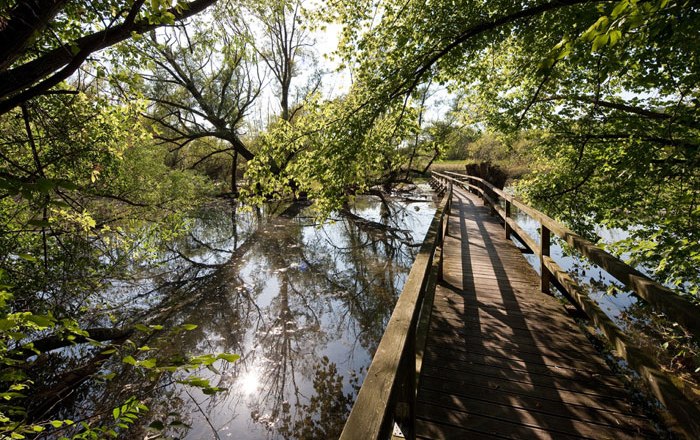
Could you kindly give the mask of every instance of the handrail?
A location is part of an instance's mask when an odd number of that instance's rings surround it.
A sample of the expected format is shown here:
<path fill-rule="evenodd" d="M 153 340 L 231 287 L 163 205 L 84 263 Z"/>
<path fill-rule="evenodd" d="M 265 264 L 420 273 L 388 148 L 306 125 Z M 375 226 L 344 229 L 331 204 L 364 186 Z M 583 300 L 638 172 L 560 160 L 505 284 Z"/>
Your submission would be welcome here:
<path fill-rule="evenodd" d="M 504 222 L 506 238 L 514 235 L 527 247 L 539 256 L 541 265 L 541 291 L 549 293 L 550 283 L 555 285 L 574 305 L 587 314 L 594 324 L 615 348 L 619 356 L 627 361 L 632 368 L 636 370 L 649 386 L 651 391 L 667 409 L 666 420 L 668 428 L 689 438 L 700 438 L 700 412 L 697 396 L 677 379 L 660 369 L 657 361 L 635 345 L 586 293 L 571 276 L 549 256 L 550 231 L 561 238 L 591 261 L 605 270 L 653 307 L 689 330 L 697 340 L 700 335 L 700 307 L 676 294 L 670 289 L 666 288 L 544 214 L 479 177 L 451 172 L 449 174 L 433 172 L 432 176 L 468 190 L 477 192 L 482 198 Z M 511 216 L 512 205 L 540 223 L 541 238 L 539 244 L 523 230 Z M 505 209 L 487 194 L 487 188 L 505 201 Z"/>
<path fill-rule="evenodd" d="M 536 220 L 543 226 L 577 250 L 592 262 L 604 269 L 626 287 L 634 292 L 657 310 L 664 313 L 693 333 L 696 337 L 700 337 L 700 307 L 677 294 L 670 289 L 652 280 L 648 277 L 584 238 L 580 236 L 543 213 L 531 207 L 515 197 L 495 187 L 485 180 L 475 176 L 462 175 L 459 176 L 479 182 L 491 190 L 504 200 Z M 483 189 L 477 186 L 462 182 L 444 174 L 436 172 L 432 174 L 457 181 L 463 187 L 465 183 L 482 194 Z M 531 249 L 536 252 L 536 246 Z M 458 173 L 450 172 L 453 176 Z"/>
<path fill-rule="evenodd" d="M 439 192 L 446 192 L 438 207 L 422 245 L 417 255 L 390 319 L 340 437 L 341 440 L 375 440 L 391 438 L 395 422 L 400 426 L 405 437 L 409 439 L 415 438 L 414 426 L 417 379 L 423 352 L 436 281 L 439 275 L 442 261 L 441 246 L 447 230 L 447 222 L 451 205 L 452 184 L 439 187 Z"/>

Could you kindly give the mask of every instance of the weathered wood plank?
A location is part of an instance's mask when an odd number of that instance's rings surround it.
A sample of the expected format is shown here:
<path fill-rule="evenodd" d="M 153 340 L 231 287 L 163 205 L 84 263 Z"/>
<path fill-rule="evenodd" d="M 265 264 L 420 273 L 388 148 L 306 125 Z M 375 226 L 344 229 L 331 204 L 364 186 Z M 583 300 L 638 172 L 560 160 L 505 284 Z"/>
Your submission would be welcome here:
<path fill-rule="evenodd" d="M 468 370 L 474 374 L 530 384 L 534 387 L 547 387 L 559 390 L 565 389 L 570 391 L 599 396 L 605 396 L 625 399 L 630 396 L 617 378 L 609 376 L 605 377 L 599 377 L 595 375 L 587 374 L 577 370 L 568 370 L 570 374 L 548 374 L 525 367 L 503 363 L 499 365 L 491 363 L 487 364 L 476 362 L 463 362 L 451 360 L 441 359 L 436 362 L 428 361 L 424 363 L 425 374 L 437 375 L 442 373 L 447 374 L 458 374 L 458 372 Z"/>
<path fill-rule="evenodd" d="M 518 347 L 514 345 L 505 345 L 489 341 L 483 341 L 475 343 L 462 343 L 456 346 L 452 339 L 438 337 L 431 339 L 431 343 L 436 347 L 443 349 L 451 349 L 457 355 L 464 353 L 477 352 L 498 355 L 504 357 L 528 359 L 551 359 L 563 364 L 570 365 L 580 365 L 590 368 L 597 366 L 604 368 L 608 368 L 602 359 L 590 357 L 584 358 L 576 353 L 551 350 L 541 350 L 531 347 Z"/>
<path fill-rule="evenodd" d="M 481 347 L 475 347 L 467 351 L 457 351 L 437 345 L 427 349 L 428 357 L 434 356 L 438 359 L 442 358 L 457 361 L 471 362 L 477 359 L 486 362 L 490 359 L 494 362 L 503 362 L 511 364 L 523 363 L 532 369 L 536 369 L 540 367 L 548 369 L 569 369 L 583 373 L 581 374 L 600 375 L 614 375 L 607 367 L 604 363 L 596 362 L 580 362 L 573 365 L 563 362 L 561 358 L 548 356 L 540 354 L 532 355 L 520 352 L 516 353 L 500 353 Z"/>
<path fill-rule="evenodd" d="M 610 374 L 602 374 L 598 371 L 579 368 L 575 366 L 563 367 L 558 365 L 532 364 L 521 359 L 497 357 L 486 354 L 467 353 L 466 356 L 450 356 L 443 352 L 440 356 L 432 353 L 427 358 L 426 364 L 441 368 L 453 370 L 461 370 L 472 368 L 476 371 L 482 370 L 486 372 L 495 371 L 513 371 L 526 377 L 530 375 L 548 378 L 557 378 L 565 380 L 585 381 L 595 387 L 599 386 L 619 389 L 621 385 L 620 381 L 614 376 Z"/>
<path fill-rule="evenodd" d="M 475 196 L 460 191 L 455 193 L 450 222 L 450 236 L 446 238 L 442 254 L 444 259 L 443 280 L 436 289 L 433 312 L 418 390 L 416 435 L 426 438 L 479 438 L 483 436 L 509 438 L 631 438 L 654 437 L 653 427 L 627 403 L 628 393 L 620 379 L 612 373 L 559 301 L 540 292 L 540 278 L 505 234 L 488 207 L 476 203 Z"/>
<path fill-rule="evenodd" d="M 635 414 L 630 405 L 624 400 L 614 397 L 598 396 L 567 390 L 559 390 L 552 388 L 534 388 L 531 383 L 513 381 L 501 378 L 474 374 L 467 376 L 463 374 L 458 376 L 440 373 L 439 376 L 431 375 L 426 373 L 422 375 L 419 396 L 429 389 L 449 393 L 454 393 L 466 395 L 473 389 L 478 389 L 483 394 L 487 394 L 504 392 L 514 395 L 516 399 L 529 396 L 552 401 L 554 405 L 565 406 L 573 404 L 582 405 L 592 408 L 610 410 L 625 414 Z"/>
<path fill-rule="evenodd" d="M 431 393 L 438 393 L 444 395 L 449 399 L 474 398 L 506 406 L 517 406 L 524 409 L 529 408 L 549 414 L 555 414 L 561 416 L 574 414 L 577 419 L 603 424 L 620 425 L 624 420 L 643 430 L 648 430 L 649 426 L 646 419 L 633 413 L 629 406 L 621 405 L 619 400 L 613 400 L 611 405 L 607 405 L 603 408 L 591 406 L 584 403 L 587 396 L 583 396 L 572 393 L 568 395 L 562 395 L 560 399 L 565 400 L 566 405 L 561 405 L 557 398 L 553 399 L 520 390 L 503 388 L 495 389 L 479 384 L 471 384 L 463 383 L 458 386 L 445 387 L 445 383 L 437 378 L 426 377 L 424 387 L 425 391 L 420 396 L 427 401 L 444 398 L 440 397 L 433 397 Z"/>
<path fill-rule="evenodd" d="M 551 432 L 554 437 L 572 435 L 590 438 L 601 438 L 601 431 L 608 433 L 610 439 L 628 439 L 644 437 L 649 438 L 655 435 L 647 426 L 633 426 L 628 419 L 616 418 L 607 423 L 601 419 L 587 420 L 580 414 L 560 405 L 550 405 L 557 408 L 549 413 L 524 405 L 522 399 L 509 402 L 505 399 L 499 403 L 467 397 L 435 392 L 425 392 L 422 396 L 425 401 L 419 400 L 418 408 L 421 418 L 452 424 L 465 428 L 491 426 L 501 435 L 512 435 L 510 433 L 529 434 L 534 430 L 542 429 Z M 484 420 L 474 421 L 480 418 Z"/>
<path fill-rule="evenodd" d="M 481 433 L 503 438 L 540 439 L 555 439 L 578 440 L 586 437 L 574 434 L 572 430 L 567 431 L 561 430 L 557 431 L 544 428 L 535 424 L 527 425 L 510 421 L 477 414 L 470 414 L 453 410 L 449 412 L 446 408 L 419 401 L 417 405 L 420 421 L 424 420 Z M 442 438 L 454 438 L 449 435 Z M 420 425 L 417 432 L 422 432 Z"/>
<path fill-rule="evenodd" d="M 472 330 L 472 336 L 478 336 L 481 332 L 506 331 L 506 336 L 510 335 L 531 336 L 534 330 L 539 338 L 563 338 L 574 344 L 588 342 L 580 333 L 574 336 L 565 332 L 574 331 L 580 332 L 580 328 L 572 323 L 564 327 L 560 327 L 550 321 L 538 320 L 523 314 L 515 316 L 510 316 L 501 312 L 502 308 L 492 307 L 485 310 L 475 310 L 471 313 L 462 313 L 458 311 L 441 309 L 436 311 L 434 315 L 434 325 L 443 324 L 448 327 L 468 329 Z M 539 317 L 547 317 L 547 315 L 538 314 Z M 552 334 L 546 332 L 557 332 Z"/>

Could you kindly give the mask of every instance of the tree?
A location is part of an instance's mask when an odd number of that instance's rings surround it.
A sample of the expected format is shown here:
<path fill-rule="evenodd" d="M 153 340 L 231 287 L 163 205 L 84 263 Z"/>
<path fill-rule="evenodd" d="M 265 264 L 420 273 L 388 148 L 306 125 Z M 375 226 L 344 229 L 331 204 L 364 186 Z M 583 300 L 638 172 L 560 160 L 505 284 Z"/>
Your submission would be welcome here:
<path fill-rule="evenodd" d="M 390 1 L 361 2 L 336 1 L 330 5 L 338 19 L 346 23 L 341 51 L 347 64 L 355 67 L 357 99 L 365 109 L 373 105 L 378 115 L 431 79 L 465 93 L 492 129 L 516 136 L 521 129 L 539 129 L 543 133 L 540 145 L 541 171 L 523 191 L 551 214 L 567 220 L 578 232 L 590 232 L 592 223 L 635 229 L 631 240 L 621 244 L 620 251 L 631 251 L 636 262 L 646 262 L 659 278 L 689 292 L 698 293 L 700 249 L 697 244 L 699 187 L 698 172 L 698 74 L 697 31 L 699 16 L 697 6 L 688 1 L 608 2 L 570 0 L 545 2 L 464 2 L 457 7 L 449 2 L 438 2 L 427 8 L 420 2 Z"/>
<path fill-rule="evenodd" d="M 291 121 L 297 111 L 301 108 L 301 103 L 296 106 L 292 100 L 292 80 L 300 74 L 300 66 L 304 59 L 311 55 L 309 50 L 313 43 L 304 22 L 312 19 L 304 12 L 303 0 L 286 0 L 280 1 L 256 0 L 246 2 L 246 7 L 254 19 L 242 19 L 239 25 L 245 28 L 248 34 L 253 36 L 252 44 L 263 62 L 272 74 L 278 89 L 278 95 L 281 109 L 280 118 L 285 121 Z"/>
<path fill-rule="evenodd" d="M 215 155 L 226 154 L 231 156 L 231 191 L 237 194 L 236 181 L 238 155 L 248 161 L 254 157 L 254 153 L 242 138 L 246 116 L 261 92 L 262 80 L 247 36 L 239 34 L 230 24 L 232 17 L 226 15 L 226 10 L 217 10 L 216 16 L 210 20 L 198 20 L 193 30 L 175 30 L 158 34 L 152 32 L 140 51 L 139 62 L 133 63 L 145 82 L 137 83 L 135 89 L 127 94 L 138 96 L 142 93 L 152 104 L 145 117 L 153 122 L 155 137 L 169 146 L 170 151 L 184 157 L 186 147 L 194 142 L 201 146 L 203 139 L 213 138 L 222 142 L 211 144 L 201 157 L 194 158 L 190 167 L 195 167 Z M 142 71 L 143 64 L 153 66 L 150 70 Z M 116 77 L 122 79 L 126 76 L 122 74 Z M 279 168 L 274 163 L 273 172 Z"/>
<path fill-rule="evenodd" d="M 341 99 L 307 102 L 304 111 L 293 124 L 283 123 L 272 125 L 260 139 L 261 151 L 249 165 L 247 174 L 251 180 L 258 182 L 263 190 L 262 197 L 273 196 L 277 197 L 307 195 L 320 217 L 327 217 L 331 212 L 341 210 L 354 195 L 368 190 L 375 185 L 383 185 L 387 179 L 400 174 L 402 164 L 401 145 L 416 133 L 416 110 L 395 103 L 382 114 L 376 114 L 373 107 L 362 107 L 353 94 Z M 281 174 L 274 175 L 269 172 L 270 166 L 266 161 L 272 160 L 282 162 L 289 156 L 293 157 Z M 253 202 L 259 201 L 261 196 L 246 192 L 247 199 Z"/>
<path fill-rule="evenodd" d="M 301 74 L 304 61 L 311 60 L 311 68 L 314 64 L 313 56 L 310 50 L 314 43 L 310 38 L 308 29 L 315 23 L 315 18 L 304 9 L 304 0 L 262 1 L 243 1 L 247 18 L 242 18 L 235 22 L 241 34 L 251 35 L 251 44 L 266 70 L 272 76 L 280 106 L 279 120 L 273 120 L 268 129 L 274 131 L 298 131 L 290 126 L 295 124 L 294 118 L 303 107 L 314 101 L 313 95 L 320 85 L 320 77 L 316 71 L 311 73 L 307 87 L 293 87 L 293 80 Z M 261 163 L 276 175 L 273 179 L 277 188 L 265 188 L 267 182 L 254 179 L 257 187 L 262 193 L 291 195 L 295 199 L 305 199 L 306 192 L 300 189 L 301 184 L 295 173 L 286 171 L 298 151 L 288 143 L 276 146 L 274 154 L 269 148 L 264 159 L 256 163 L 259 171 Z M 263 176 L 258 172 L 257 177 Z M 292 95 L 293 90 L 297 96 Z"/>
<path fill-rule="evenodd" d="M 17 0 L 5 2 L 0 12 L 0 114 L 4 114 L 24 102 L 49 91 L 71 76 L 94 53 L 139 34 L 191 17 L 213 4 L 216 0 L 194 0 L 190 2 L 179 2 L 173 7 L 169 1 L 151 1 L 146 5 L 144 0 L 92 2 L 70 2 L 66 0 Z"/>
<path fill-rule="evenodd" d="M 165 152 L 153 146 L 140 120 L 138 103 L 119 105 L 101 96 L 79 93 L 40 96 L 22 106 L 20 118 L 12 113 L 0 116 L 0 174 L 3 178 L 0 188 L 0 313 L 0 364 L 3 419 L 0 423 L 1 435 L 36 433 L 64 423 L 47 418 L 45 413 L 69 394 L 72 387 L 94 374 L 110 356 L 103 352 L 108 345 L 120 346 L 134 331 L 130 326 L 121 327 L 105 318 L 104 311 L 91 300 L 118 274 L 122 274 L 135 263 L 147 261 L 155 246 L 153 236 L 157 234 L 176 235 L 184 228 L 180 211 L 202 194 L 203 181 L 190 173 L 174 172 L 164 165 Z M 83 346 L 91 341 L 102 347 L 74 362 L 61 362 L 62 357 L 50 354 L 75 343 Z M 45 359 L 59 359 L 55 368 L 45 368 Z"/>
<path fill-rule="evenodd" d="M 5 2 L 0 10 L 0 122 L 0 250 L 0 320 L 3 324 L 0 333 L 0 392 L 3 396 L 0 436 L 21 437 L 68 425 L 67 421 L 46 419 L 44 411 L 65 397 L 65 392 L 97 371 L 111 354 L 101 352 L 107 347 L 118 347 L 134 332 L 133 328 L 94 327 L 102 312 L 89 300 L 114 275 L 150 253 L 149 235 L 158 229 L 175 235 L 183 228 L 180 216 L 169 211 L 189 204 L 202 193 L 203 182 L 191 173 L 174 172 L 165 167 L 163 150 L 153 147 L 138 115 L 140 101 L 122 104 L 99 92 L 100 82 L 83 71 L 72 77 L 94 53 L 128 39 L 134 35 L 188 18 L 214 2 L 201 0 L 171 6 L 171 2 L 78 2 L 33 0 Z M 90 341 L 100 348 L 74 363 L 66 363 L 48 371 L 38 366 L 51 356 L 47 352 Z M 128 398 L 113 422 L 126 427 L 145 408 L 140 402 Z M 85 425 L 84 435 L 107 435 L 111 426 L 93 428 Z M 104 66 L 95 62 L 95 74 Z M 163 210 L 154 215 L 154 207 Z M 124 222 L 115 227 L 115 219 Z M 159 227 L 152 227 L 157 217 Z"/>

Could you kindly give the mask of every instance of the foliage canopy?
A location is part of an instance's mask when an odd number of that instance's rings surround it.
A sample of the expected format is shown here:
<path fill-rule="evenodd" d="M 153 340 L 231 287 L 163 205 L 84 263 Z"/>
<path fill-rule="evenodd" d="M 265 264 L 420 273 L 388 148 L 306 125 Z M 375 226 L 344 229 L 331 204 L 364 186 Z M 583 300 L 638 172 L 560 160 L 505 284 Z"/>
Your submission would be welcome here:
<path fill-rule="evenodd" d="M 698 7 L 692 1 L 608 1 L 444 2 L 384 1 L 347 2 L 340 0 L 329 5 L 338 20 L 346 24 L 339 53 L 355 71 L 355 87 L 366 106 L 375 105 L 378 112 L 415 94 L 419 85 L 434 80 L 461 94 L 462 107 L 472 120 L 515 137 L 522 129 L 539 129 L 543 137 L 536 149 L 537 171 L 521 187 L 524 195 L 581 232 L 593 236 L 595 224 L 631 230 L 629 239 L 616 244 L 617 251 L 646 266 L 661 280 L 693 293 L 698 293 L 700 252 L 699 114 Z"/>

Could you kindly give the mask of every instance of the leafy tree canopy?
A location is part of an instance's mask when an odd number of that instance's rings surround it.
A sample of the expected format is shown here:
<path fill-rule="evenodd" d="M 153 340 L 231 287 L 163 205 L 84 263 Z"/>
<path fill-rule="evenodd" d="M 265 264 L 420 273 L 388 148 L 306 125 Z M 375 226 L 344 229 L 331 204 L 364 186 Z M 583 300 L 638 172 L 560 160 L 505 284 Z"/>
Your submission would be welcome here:
<path fill-rule="evenodd" d="M 90 1 L 46 0 L 11 0 L 0 7 L 0 114 L 5 113 L 21 103 L 46 92 L 71 76 L 94 53 L 137 35 L 167 24 L 172 24 L 198 13 L 215 2 L 215 0 L 200 0 L 172 2 L 168 0 L 112 0 Z"/>
<path fill-rule="evenodd" d="M 698 294 L 700 257 L 699 160 L 700 128 L 698 74 L 698 7 L 694 2 L 661 0 L 643 1 L 460 1 L 454 2 L 378 1 L 351 2 L 339 0 L 329 3 L 329 11 L 345 26 L 339 54 L 354 72 L 356 98 L 379 113 L 414 94 L 421 84 L 435 80 L 463 94 L 462 104 L 472 119 L 514 136 L 523 128 L 543 131 L 537 152 L 539 170 L 522 187 L 523 194 L 582 233 L 593 234 L 594 223 L 631 230 L 629 239 L 617 244 L 617 250 L 648 266 L 659 279 Z"/>

